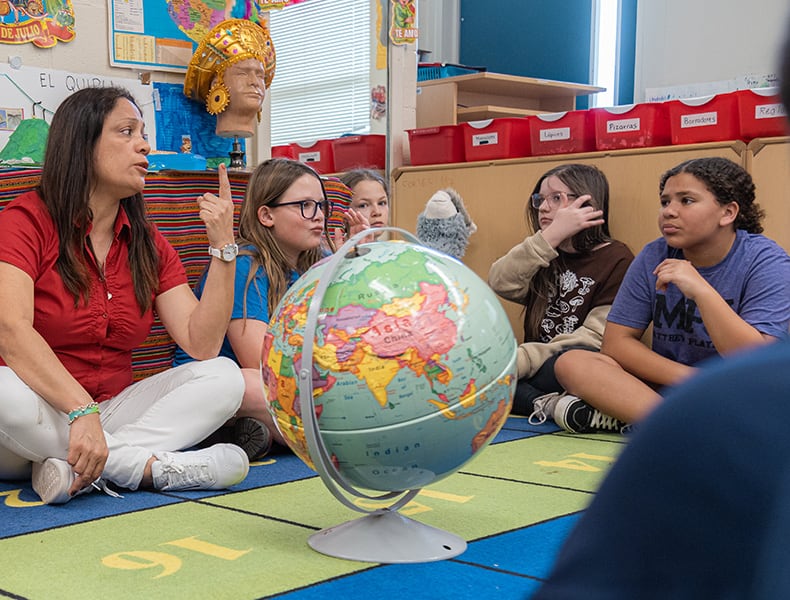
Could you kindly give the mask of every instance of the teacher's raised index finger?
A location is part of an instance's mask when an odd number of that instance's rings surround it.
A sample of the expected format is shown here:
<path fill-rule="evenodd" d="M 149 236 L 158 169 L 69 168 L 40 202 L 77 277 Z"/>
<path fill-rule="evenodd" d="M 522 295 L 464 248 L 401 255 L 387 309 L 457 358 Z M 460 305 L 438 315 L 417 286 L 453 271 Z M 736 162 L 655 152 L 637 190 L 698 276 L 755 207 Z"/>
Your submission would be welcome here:
<path fill-rule="evenodd" d="M 231 198 L 231 192 L 230 185 L 227 172 L 227 168 L 224 163 L 220 163 L 218 168 L 219 190 L 219 194 L 218 194 L 220 198 L 230 200 Z"/>

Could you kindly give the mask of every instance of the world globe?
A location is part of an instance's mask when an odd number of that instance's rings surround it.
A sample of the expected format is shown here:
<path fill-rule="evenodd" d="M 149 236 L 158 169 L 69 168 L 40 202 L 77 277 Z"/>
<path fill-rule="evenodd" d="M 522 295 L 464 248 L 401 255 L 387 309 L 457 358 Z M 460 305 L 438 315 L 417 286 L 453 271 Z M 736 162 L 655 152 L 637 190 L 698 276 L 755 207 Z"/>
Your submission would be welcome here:
<path fill-rule="evenodd" d="M 395 492 L 429 485 L 455 472 L 474 457 L 496 436 L 509 414 L 516 383 L 516 341 L 502 305 L 484 281 L 456 259 L 415 243 L 400 241 L 377 241 L 357 246 L 354 252 L 335 257 L 334 273 L 328 271 L 329 258 L 313 266 L 290 287 L 273 312 L 263 346 L 261 367 L 263 382 L 276 425 L 293 452 L 315 469 L 302 420 L 302 407 L 310 405 L 300 397 L 299 374 L 309 368 L 317 426 L 331 464 L 347 483 L 370 490 Z M 305 332 L 310 307 L 314 299 L 321 301 L 314 332 Z M 322 298 L 314 298 L 320 281 L 331 276 Z M 305 344 L 313 343 L 311 364 L 303 364 Z"/>

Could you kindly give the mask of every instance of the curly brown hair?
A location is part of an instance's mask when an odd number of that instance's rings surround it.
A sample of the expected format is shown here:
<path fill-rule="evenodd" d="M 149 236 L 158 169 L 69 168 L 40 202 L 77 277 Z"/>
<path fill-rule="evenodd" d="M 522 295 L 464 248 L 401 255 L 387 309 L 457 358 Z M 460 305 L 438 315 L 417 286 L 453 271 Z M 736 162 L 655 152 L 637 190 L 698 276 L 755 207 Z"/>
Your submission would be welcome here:
<path fill-rule="evenodd" d="M 726 205 L 732 202 L 738 203 L 739 212 L 734 223 L 735 229 L 743 229 L 750 233 L 762 233 L 763 228 L 760 222 L 766 214 L 755 201 L 755 186 L 751 176 L 743 167 L 728 159 L 721 157 L 708 157 L 688 160 L 666 171 L 661 177 L 659 187 L 659 194 L 663 193 L 666 182 L 669 178 L 682 173 L 687 173 L 693 176 L 703 183 L 721 205 Z"/>

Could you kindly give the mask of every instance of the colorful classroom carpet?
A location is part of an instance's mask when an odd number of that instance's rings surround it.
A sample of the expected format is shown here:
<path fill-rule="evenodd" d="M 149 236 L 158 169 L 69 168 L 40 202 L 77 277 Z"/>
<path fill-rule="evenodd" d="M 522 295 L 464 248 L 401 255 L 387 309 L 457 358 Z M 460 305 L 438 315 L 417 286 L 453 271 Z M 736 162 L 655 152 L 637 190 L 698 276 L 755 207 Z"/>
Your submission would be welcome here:
<path fill-rule="evenodd" d="M 399 512 L 403 515 L 462 537 L 469 544 L 465 552 L 453 558 L 433 562 L 388 564 L 351 561 L 317 553 L 306 542 L 314 532 L 363 516 L 337 501 L 315 473 L 286 451 L 253 464 L 246 480 L 228 491 L 217 492 L 163 493 L 139 491 L 118 499 L 96 492 L 78 497 L 63 506 L 43 506 L 27 482 L 0 482 L 0 597 L 29 600 L 92 599 L 265 599 L 309 600 L 330 598 L 421 599 L 528 599 L 546 576 L 561 544 L 627 440 L 617 435 L 570 436 L 552 425 L 532 426 L 523 418 L 511 417 L 492 444 L 454 475 L 425 488 Z"/>

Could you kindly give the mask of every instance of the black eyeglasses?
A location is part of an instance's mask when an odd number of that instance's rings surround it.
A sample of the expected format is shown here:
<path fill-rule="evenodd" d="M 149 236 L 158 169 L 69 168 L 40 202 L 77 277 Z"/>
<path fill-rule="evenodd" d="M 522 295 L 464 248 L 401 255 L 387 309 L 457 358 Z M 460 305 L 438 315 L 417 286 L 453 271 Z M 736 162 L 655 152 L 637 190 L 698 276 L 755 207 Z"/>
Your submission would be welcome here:
<path fill-rule="evenodd" d="M 285 202 L 268 205 L 273 208 L 282 206 L 299 205 L 302 218 L 307 219 L 314 219 L 319 209 L 321 210 L 324 216 L 328 215 L 329 209 L 329 202 L 325 200 L 324 201 L 306 200 L 299 201 Z"/>
<path fill-rule="evenodd" d="M 542 205 L 544 201 L 548 202 L 549 206 L 558 206 L 564 197 L 571 198 L 576 198 L 579 196 L 573 193 L 559 192 L 554 192 L 546 196 L 537 193 L 531 195 L 531 203 L 534 208 L 538 209 Z"/>

